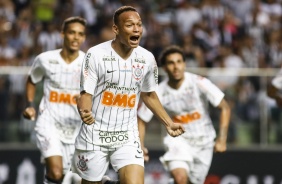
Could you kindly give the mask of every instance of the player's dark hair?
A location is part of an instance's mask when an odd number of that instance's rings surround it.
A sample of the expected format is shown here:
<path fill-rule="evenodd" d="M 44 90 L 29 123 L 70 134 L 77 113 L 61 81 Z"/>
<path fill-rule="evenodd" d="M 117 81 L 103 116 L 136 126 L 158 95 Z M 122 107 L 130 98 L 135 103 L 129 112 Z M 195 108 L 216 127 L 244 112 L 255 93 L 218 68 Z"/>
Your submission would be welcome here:
<path fill-rule="evenodd" d="M 115 12 L 113 16 L 113 21 L 116 26 L 118 22 L 118 19 L 119 15 L 120 15 L 125 12 L 132 11 L 137 12 L 137 11 L 134 7 L 130 6 L 123 6 L 119 8 L 115 11 Z"/>
<path fill-rule="evenodd" d="M 174 53 L 178 53 L 182 55 L 183 59 L 184 62 L 185 60 L 185 56 L 184 51 L 178 46 L 176 45 L 172 45 L 167 47 L 160 53 L 159 60 L 159 62 L 162 66 L 165 65 L 166 61 L 166 57 L 169 55 Z"/>
<path fill-rule="evenodd" d="M 87 24 L 87 22 L 84 18 L 76 16 L 74 17 L 70 17 L 64 20 L 64 22 L 63 22 L 61 30 L 64 32 L 67 30 L 69 24 L 75 23 L 79 23 L 83 25 L 85 28 Z"/>

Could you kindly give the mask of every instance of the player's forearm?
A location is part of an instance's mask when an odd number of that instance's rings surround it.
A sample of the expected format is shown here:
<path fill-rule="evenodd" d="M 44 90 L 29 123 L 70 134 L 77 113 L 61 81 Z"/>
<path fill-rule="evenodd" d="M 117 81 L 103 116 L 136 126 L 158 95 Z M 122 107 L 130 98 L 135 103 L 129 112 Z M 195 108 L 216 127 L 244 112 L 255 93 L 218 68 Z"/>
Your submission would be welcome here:
<path fill-rule="evenodd" d="M 138 127 L 140 140 L 142 148 L 144 147 L 144 143 L 146 128 L 146 126 L 144 121 L 138 117 Z"/>
<path fill-rule="evenodd" d="M 79 111 L 84 111 L 86 110 L 90 112 L 92 109 L 92 95 L 88 93 L 84 92 L 81 92 L 81 93 L 78 99 L 77 103 L 77 107 Z"/>
<path fill-rule="evenodd" d="M 219 131 L 218 138 L 226 141 L 227 140 L 228 130 L 230 119 L 231 111 L 229 106 L 225 100 L 221 103 L 221 107 L 220 122 L 220 126 Z"/>
<path fill-rule="evenodd" d="M 157 118 L 167 127 L 169 127 L 171 123 L 173 123 L 171 119 L 165 110 L 160 102 L 160 101 L 156 93 L 154 92 L 148 92 L 144 93 L 141 93 L 141 97 L 146 106 L 150 109 Z"/>
<path fill-rule="evenodd" d="M 34 101 L 36 90 L 36 85 L 32 82 L 30 77 L 28 77 L 26 84 L 26 97 L 27 103 L 32 104 Z"/>

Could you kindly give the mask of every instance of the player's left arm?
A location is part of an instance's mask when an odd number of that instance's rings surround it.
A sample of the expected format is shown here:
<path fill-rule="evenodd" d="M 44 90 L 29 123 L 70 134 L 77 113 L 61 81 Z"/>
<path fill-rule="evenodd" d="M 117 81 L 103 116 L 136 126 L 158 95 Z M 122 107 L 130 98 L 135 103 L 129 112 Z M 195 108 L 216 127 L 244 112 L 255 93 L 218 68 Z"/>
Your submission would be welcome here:
<path fill-rule="evenodd" d="M 144 122 L 141 118 L 137 117 L 138 123 L 139 136 L 140 138 L 141 147 L 143 151 L 144 157 L 144 161 L 147 162 L 149 161 L 149 156 L 148 152 L 149 153 L 147 148 L 144 145 L 145 138 L 146 128 L 146 122 Z"/>
<path fill-rule="evenodd" d="M 181 124 L 175 123 L 174 123 L 165 110 L 162 105 L 155 91 L 151 91 L 153 92 L 141 92 L 141 97 L 146 106 L 150 109 L 153 113 L 164 125 L 165 126 L 168 133 L 170 135 L 173 137 L 179 136 L 185 132 L 184 128 Z"/>
<path fill-rule="evenodd" d="M 220 120 L 219 131 L 215 144 L 215 152 L 225 152 L 227 148 L 227 142 L 228 130 L 230 119 L 231 109 L 230 111 L 230 106 L 229 106 L 227 101 L 223 98 L 220 103 L 217 107 L 218 108 L 221 110 L 220 116 Z"/>

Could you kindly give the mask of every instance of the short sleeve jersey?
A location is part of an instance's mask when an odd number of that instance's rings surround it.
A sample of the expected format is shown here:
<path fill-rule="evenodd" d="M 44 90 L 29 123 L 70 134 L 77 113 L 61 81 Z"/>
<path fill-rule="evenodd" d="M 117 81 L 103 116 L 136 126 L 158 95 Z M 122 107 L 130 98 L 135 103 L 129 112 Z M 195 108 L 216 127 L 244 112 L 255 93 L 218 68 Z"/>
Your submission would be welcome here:
<path fill-rule="evenodd" d="M 208 110 L 208 101 L 214 106 L 218 106 L 224 96 L 223 92 L 206 78 L 198 75 L 186 72 L 185 74 L 185 78 L 180 88 L 176 90 L 170 87 L 167 79 L 160 83 L 157 93 L 161 102 L 165 109 L 172 119 L 175 122 L 183 124 L 186 131 L 182 136 L 186 138 L 199 138 L 203 140 L 199 141 L 203 144 L 207 142 L 212 141 L 215 137 L 215 131 L 210 118 Z M 151 111 L 143 104 L 142 104 L 138 110 L 138 116 L 146 122 L 150 121 L 153 115 Z"/>
<path fill-rule="evenodd" d="M 280 70 L 277 75 L 273 78 L 271 82 L 273 86 L 280 90 L 282 90 L 282 70 Z"/>
<path fill-rule="evenodd" d="M 80 76 L 82 63 L 85 53 L 79 50 L 79 55 L 74 61 L 69 64 L 66 63 L 60 55 L 61 49 L 57 49 L 59 50 L 48 51 L 41 54 L 36 57 L 32 66 L 29 74 L 33 83 L 37 83 L 43 80 L 43 96 L 41 100 L 40 105 L 39 111 L 42 114 L 47 113 L 53 120 L 54 125 L 58 131 L 58 134 L 63 142 L 70 143 L 75 143 L 75 138 L 79 130 L 81 123 L 80 117 L 78 113 L 76 103 L 76 99 L 80 92 L 79 83 L 80 85 Z"/>
<path fill-rule="evenodd" d="M 152 53 L 139 46 L 133 50 L 129 58 L 125 60 L 118 55 L 111 46 L 111 41 L 107 41 L 89 49 L 84 58 L 81 79 L 81 90 L 93 95 L 93 101 L 92 112 L 95 119 L 95 123 L 91 125 L 83 124 L 81 128 L 80 133 L 76 141 L 76 148 L 84 150 L 90 150 L 101 149 L 94 146 L 101 146 L 109 148 L 109 149 L 118 147 L 138 137 L 137 118 L 137 107 L 140 96 L 140 92 L 147 92 L 154 91 L 158 83 L 157 79 L 158 75 L 158 70 L 155 59 Z"/>

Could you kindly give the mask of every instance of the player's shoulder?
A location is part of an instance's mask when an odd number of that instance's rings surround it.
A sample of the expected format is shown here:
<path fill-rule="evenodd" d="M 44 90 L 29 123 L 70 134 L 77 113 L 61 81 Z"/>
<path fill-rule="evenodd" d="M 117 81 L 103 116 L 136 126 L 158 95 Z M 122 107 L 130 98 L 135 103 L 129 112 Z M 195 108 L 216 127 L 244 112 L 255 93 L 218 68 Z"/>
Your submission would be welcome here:
<path fill-rule="evenodd" d="M 154 58 L 154 55 L 152 54 L 153 53 L 141 46 L 138 46 L 135 50 L 139 56 L 140 55 L 141 55 L 145 57 L 150 57 Z"/>
<path fill-rule="evenodd" d="M 79 50 L 78 54 L 79 52 L 79 57 L 83 57 L 82 58 L 84 57 L 86 53 L 84 51 L 80 50 Z"/>
<path fill-rule="evenodd" d="M 42 62 L 56 59 L 57 58 L 60 56 L 60 51 L 63 49 L 55 49 L 57 50 L 52 50 L 43 52 L 38 55 L 35 57 L 35 61 L 40 61 Z"/>
<path fill-rule="evenodd" d="M 100 54 L 106 51 L 109 51 L 110 49 L 112 40 L 104 42 L 103 42 L 94 46 L 90 47 L 87 52 L 87 53 L 91 53 Z"/>
<path fill-rule="evenodd" d="M 199 82 L 207 80 L 207 78 L 201 75 L 188 72 L 184 72 L 186 73 L 183 75 L 185 75 L 185 79 L 188 80 L 192 80 L 197 82 L 201 81 Z"/>
<path fill-rule="evenodd" d="M 62 49 L 58 49 L 54 50 L 47 51 L 40 53 L 37 57 L 41 58 L 44 57 L 54 57 L 58 55 Z"/>

